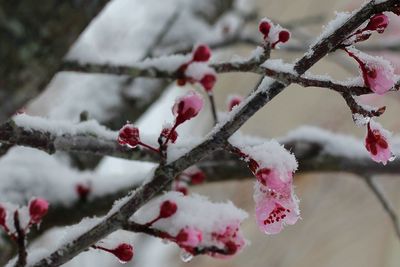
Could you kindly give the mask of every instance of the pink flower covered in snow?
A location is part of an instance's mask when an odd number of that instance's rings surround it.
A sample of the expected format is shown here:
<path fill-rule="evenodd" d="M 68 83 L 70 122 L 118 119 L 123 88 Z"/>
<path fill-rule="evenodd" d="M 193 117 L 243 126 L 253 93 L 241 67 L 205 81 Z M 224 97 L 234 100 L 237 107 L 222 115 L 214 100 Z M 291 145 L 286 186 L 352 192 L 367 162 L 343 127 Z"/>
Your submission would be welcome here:
<path fill-rule="evenodd" d="M 365 86 L 369 87 L 373 92 L 379 95 L 383 95 L 395 86 L 396 80 L 396 75 L 394 74 L 394 70 L 391 64 L 383 58 L 371 56 L 353 48 L 348 48 L 344 50 L 348 53 L 348 55 L 356 60 L 360 67 L 361 73 L 364 80 Z"/>
<path fill-rule="evenodd" d="M 273 170 L 263 171 L 267 169 L 260 169 L 256 175 L 257 179 L 262 182 L 256 184 L 254 197 L 256 204 L 256 216 L 258 225 L 261 231 L 265 232 L 267 234 L 276 234 L 280 232 L 286 224 L 292 225 L 296 223 L 300 215 L 298 204 L 298 200 L 294 193 L 292 181 L 292 172 L 288 173 L 285 177 L 281 177 L 277 171 Z"/>
<path fill-rule="evenodd" d="M 365 146 L 367 150 L 368 150 L 370 154 L 372 159 L 377 162 L 381 162 L 385 165 L 393 156 L 391 150 L 389 141 L 390 133 L 384 129 L 380 124 L 371 120 L 367 126 L 367 132 L 365 140 Z"/>
<path fill-rule="evenodd" d="M 176 103 L 175 104 L 172 109 L 172 111 L 176 118 L 175 124 L 173 130 L 175 130 L 174 128 L 182 123 L 195 117 L 199 113 L 203 106 L 203 101 L 202 97 L 198 94 L 194 92 L 189 92 L 189 93 L 177 99 Z"/>

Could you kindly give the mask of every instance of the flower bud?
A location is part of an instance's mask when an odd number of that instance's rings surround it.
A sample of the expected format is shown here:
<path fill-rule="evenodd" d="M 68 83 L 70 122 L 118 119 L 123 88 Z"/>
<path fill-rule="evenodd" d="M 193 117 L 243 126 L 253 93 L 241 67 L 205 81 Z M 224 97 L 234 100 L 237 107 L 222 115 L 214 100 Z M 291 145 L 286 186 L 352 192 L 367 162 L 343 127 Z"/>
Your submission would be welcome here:
<path fill-rule="evenodd" d="M 133 249 L 133 248 L 130 244 L 124 243 L 122 243 L 116 248 L 112 250 L 110 250 L 110 253 L 114 254 L 121 262 L 128 262 L 132 260 L 134 254 Z"/>
<path fill-rule="evenodd" d="M 200 45 L 198 46 L 197 46 L 193 54 L 193 61 L 200 62 L 205 62 L 209 60 L 211 56 L 211 52 L 210 48 L 206 45 Z"/>
<path fill-rule="evenodd" d="M 121 145 L 126 145 L 131 148 L 135 148 L 140 142 L 139 129 L 131 124 L 126 124 L 119 130 L 118 143 Z"/>
<path fill-rule="evenodd" d="M 30 218 L 32 223 L 39 223 L 42 219 L 47 213 L 48 211 L 49 204 L 46 199 L 40 198 L 36 198 L 32 200 L 31 200 L 29 204 L 29 210 Z"/>
<path fill-rule="evenodd" d="M 200 79 L 200 83 L 207 92 L 210 92 L 213 88 L 216 82 L 216 76 L 213 74 L 205 74 L 201 80 Z"/>
<path fill-rule="evenodd" d="M 195 117 L 203 107 L 203 100 L 200 95 L 194 92 L 191 92 L 182 97 L 178 98 L 172 110 L 173 113 L 176 117 L 176 125 L 178 125 L 182 123 Z"/>
<path fill-rule="evenodd" d="M 177 206 L 175 202 L 169 201 L 167 200 L 162 203 L 160 207 L 160 211 L 159 218 L 166 218 L 170 217 L 175 214 L 177 210 Z"/>

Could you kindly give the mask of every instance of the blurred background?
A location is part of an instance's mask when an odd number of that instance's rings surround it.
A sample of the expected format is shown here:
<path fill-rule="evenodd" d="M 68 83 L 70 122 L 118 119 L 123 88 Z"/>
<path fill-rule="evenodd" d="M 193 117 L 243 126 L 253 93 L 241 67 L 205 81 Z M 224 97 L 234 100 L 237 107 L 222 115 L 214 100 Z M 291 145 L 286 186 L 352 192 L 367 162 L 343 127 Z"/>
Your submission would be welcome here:
<path fill-rule="evenodd" d="M 198 186 L 190 190 L 216 201 L 232 200 L 237 206 L 249 212 L 250 216 L 243 226 L 244 235 L 251 243 L 242 253 L 224 261 L 200 255 L 188 263 L 181 262 L 178 248 L 149 237 L 123 232 L 116 233 L 111 238 L 123 238 L 132 240 L 136 250 L 135 261 L 124 265 L 140 267 L 174 266 L 253 267 L 264 266 L 273 267 L 356 266 L 371 267 L 382 266 L 387 267 L 400 266 L 400 244 L 388 215 L 360 177 L 344 173 L 296 174 L 295 179 L 296 191 L 299 196 L 302 220 L 275 236 L 268 236 L 260 233 L 254 219 L 253 179 Z M 10 95 L 18 95 L 16 103 L 23 103 L 30 98 L 32 87 L 47 84 L 46 78 L 55 73 L 60 60 L 46 58 L 47 54 L 65 53 L 69 59 L 91 62 L 129 65 L 148 56 L 166 53 L 175 46 L 213 40 L 236 30 L 257 34 L 258 19 L 264 17 L 291 27 L 293 36 L 289 43 L 304 48 L 296 52 L 284 49 L 273 51 L 272 58 L 281 58 L 290 63 L 303 55 L 311 41 L 334 16 L 336 11 L 349 11 L 359 6 L 362 1 L 331 0 L 275 0 L 231 1 L 213 0 L 201 1 L 113 0 L 102 9 L 94 5 L 86 14 L 101 12 L 89 25 L 74 44 L 73 38 L 56 47 L 65 46 L 60 52 L 41 51 L 41 46 L 55 46 L 44 41 L 34 48 L 32 58 L 40 58 L 36 63 L 30 58 L 22 60 L 18 51 L 24 50 L 27 55 L 30 50 L 17 41 L 12 53 L 18 53 L 16 61 L 21 60 L 13 73 L 23 73 L 15 79 L 24 82 L 20 92 L 10 92 L 9 65 L 3 63 L 2 78 L 0 99 L 9 104 Z M 37 92 L 26 107 L 26 113 L 61 120 L 78 121 L 82 111 L 87 111 L 89 116 L 116 130 L 127 120 L 134 121 L 149 133 L 156 133 L 168 118 L 168 111 L 175 97 L 188 89 L 143 79 L 130 80 L 126 77 L 80 74 L 63 72 L 57 74 L 43 92 Z M 341 96 L 326 89 L 306 88 L 292 85 L 245 123 L 242 132 L 267 138 L 280 137 L 302 125 L 312 125 L 334 132 L 363 137 L 366 129 L 354 126 L 350 111 Z M 247 95 L 258 79 L 257 75 L 242 73 L 220 74 L 214 91 L 218 109 L 225 112 L 227 97 L 232 94 Z M 78 159 L 65 160 L 65 155 L 56 155 L 57 159 L 74 169 L 93 169 L 98 173 L 117 174 L 141 167 L 141 163 L 134 163 L 108 158 L 100 160 Z M 324 59 L 310 70 L 315 74 L 328 74 L 339 81 L 359 75 L 357 65 L 337 51 Z M 387 112 L 378 120 L 389 130 L 397 134 L 400 130 L 398 115 L 400 110 L 398 94 L 390 93 L 383 97 L 369 96 L 361 98 L 366 104 L 387 105 Z M 83 253 L 65 266 L 119 266 L 113 256 L 95 251 Z M 212 61 L 227 60 L 249 56 L 255 45 L 241 43 L 214 50 Z M 399 181 L 398 176 L 377 176 L 375 178 L 397 211 L 400 212 Z M 204 135 L 212 126 L 210 114 L 203 112 L 202 116 L 182 130 L 181 135 Z M 400 20 L 393 17 L 387 31 L 367 43 L 382 44 L 399 40 Z M 9 21 L 25 13 L 6 14 L 13 8 L 23 10 L 23 1 L 13 7 L 3 0 L 1 15 Z M 52 244 L 54 235 L 63 230 L 55 228 L 34 245 Z M 169 31 L 150 53 L 148 49 L 158 38 L 164 26 L 172 21 Z M 400 57 L 398 53 L 381 53 L 396 64 Z M 246 14 L 246 27 L 237 28 L 244 20 L 237 14 Z M 25 32 L 17 27 L 22 27 L 15 22 L 9 31 Z M 8 32 L 4 40 L 12 40 Z M 81 28 L 90 20 L 88 15 Z M 51 40 L 59 38 L 50 34 Z M 65 16 L 71 18 L 73 11 Z M 143 105 L 139 109 L 131 107 Z M 143 116 L 138 115 L 147 109 Z M 5 55 L 6 49 L 0 47 Z"/>

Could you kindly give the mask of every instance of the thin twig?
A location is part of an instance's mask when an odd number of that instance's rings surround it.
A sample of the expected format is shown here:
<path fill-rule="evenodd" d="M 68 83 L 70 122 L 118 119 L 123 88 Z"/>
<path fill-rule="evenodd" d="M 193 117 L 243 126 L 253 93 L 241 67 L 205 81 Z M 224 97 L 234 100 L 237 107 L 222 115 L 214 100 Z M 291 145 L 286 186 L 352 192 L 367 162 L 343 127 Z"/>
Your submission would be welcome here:
<path fill-rule="evenodd" d="M 14 266 L 15 267 L 22 267 L 26 266 L 27 262 L 26 240 L 26 237 L 24 231 L 21 227 L 20 222 L 18 210 L 14 212 L 14 226 L 16 230 L 17 235 L 16 244 L 17 242 L 18 252 L 18 257 L 17 261 Z"/>
<path fill-rule="evenodd" d="M 392 207 L 389 200 L 386 197 L 384 193 L 380 190 L 378 186 L 374 181 L 373 177 L 364 175 L 364 179 L 366 183 L 371 190 L 377 198 L 380 203 L 389 216 L 390 219 L 392 223 L 396 234 L 400 241 L 400 230 L 398 217 L 396 213 Z"/>
<path fill-rule="evenodd" d="M 217 112 L 216 108 L 216 104 L 214 98 L 214 96 L 212 92 L 209 92 L 208 95 L 209 101 L 210 103 L 212 116 L 214 121 L 214 125 L 216 125 L 218 122 Z"/>

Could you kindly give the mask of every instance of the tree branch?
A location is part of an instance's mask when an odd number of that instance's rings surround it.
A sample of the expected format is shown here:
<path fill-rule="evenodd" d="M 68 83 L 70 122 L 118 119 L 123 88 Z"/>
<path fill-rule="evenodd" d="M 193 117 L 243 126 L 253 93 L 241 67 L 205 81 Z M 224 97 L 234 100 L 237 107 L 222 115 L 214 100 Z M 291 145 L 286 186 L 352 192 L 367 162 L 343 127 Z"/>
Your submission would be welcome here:
<path fill-rule="evenodd" d="M 58 266 L 68 261 L 77 255 L 82 251 L 114 231 L 123 227 L 124 222 L 142 206 L 170 184 L 174 176 L 183 170 L 199 161 L 207 155 L 223 147 L 229 137 L 243 125 L 252 115 L 276 96 L 287 86 L 277 81 L 269 83 L 265 88 L 260 88 L 237 108 L 230 119 L 218 126 L 209 134 L 208 138 L 189 152 L 175 160 L 157 168 L 154 173 L 152 180 L 142 186 L 122 200 L 95 226 L 89 229 L 70 242 L 62 246 L 50 255 L 32 264 L 34 267 Z M 371 1 L 356 12 L 342 25 L 326 37 L 320 40 L 316 45 L 311 48 L 309 52 L 296 62 L 294 69 L 300 76 L 329 52 L 335 49 L 348 36 L 364 22 L 374 14 L 389 10 L 398 4 L 398 0 L 388 0 L 380 2 Z"/>

